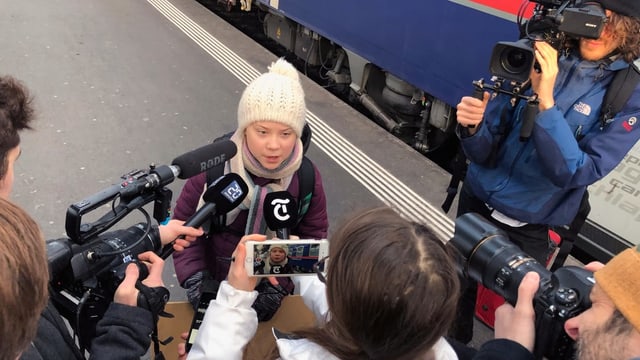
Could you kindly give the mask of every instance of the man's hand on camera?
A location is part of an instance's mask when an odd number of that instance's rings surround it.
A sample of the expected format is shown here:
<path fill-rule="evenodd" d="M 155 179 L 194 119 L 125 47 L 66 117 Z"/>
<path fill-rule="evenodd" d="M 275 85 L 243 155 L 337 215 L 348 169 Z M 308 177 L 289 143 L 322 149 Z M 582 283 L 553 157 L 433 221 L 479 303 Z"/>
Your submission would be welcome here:
<path fill-rule="evenodd" d="M 535 336 L 535 314 L 533 305 L 533 301 L 536 291 L 538 290 L 540 279 L 538 274 L 534 272 L 529 272 L 524 277 L 518 289 L 518 296 L 516 306 L 514 307 L 506 303 L 497 308 L 495 314 L 495 339 L 501 338 L 512 340 L 522 345 L 530 351 L 533 351 Z"/>
<path fill-rule="evenodd" d="M 539 105 L 538 106 L 539 110 L 542 111 L 549 109 L 555 105 L 555 101 L 553 96 L 553 92 L 558 71 L 558 51 L 548 43 L 541 41 L 534 42 L 535 57 L 539 71 L 535 69 L 531 71 L 531 79 L 533 91 L 538 94 Z"/>
<path fill-rule="evenodd" d="M 483 98 L 482 100 L 469 96 L 463 97 L 457 105 L 456 117 L 458 122 L 461 126 L 466 127 L 471 135 L 477 131 L 477 128 L 483 119 L 485 109 L 491 95 L 487 92 L 483 92 Z"/>
<path fill-rule="evenodd" d="M 176 220 L 175 219 L 170 221 L 165 225 L 160 225 L 158 228 L 163 246 L 168 244 L 175 240 L 173 246 L 176 251 L 182 251 L 200 236 L 204 233 L 201 228 L 197 229 L 183 226 L 184 221 Z"/>
<path fill-rule="evenodd" d="M 137 306 L 138 295 L 139 291 L 135 286 L 139 276 L 139 270 L 137 265 L 132 263 L 127 266 L 125 273 L 125 278 L 116 290 L 114 297 L 114 302 L 131 306 Z M 138 257 L 142 264 L 146 265 L 149 271 L 149 275 L 141 282 L 149 287 L 156 287 L 163 286 L 162 274 L 164 262 L 158 255 L 153 252 L 149 251 L 139 254 Z"/>

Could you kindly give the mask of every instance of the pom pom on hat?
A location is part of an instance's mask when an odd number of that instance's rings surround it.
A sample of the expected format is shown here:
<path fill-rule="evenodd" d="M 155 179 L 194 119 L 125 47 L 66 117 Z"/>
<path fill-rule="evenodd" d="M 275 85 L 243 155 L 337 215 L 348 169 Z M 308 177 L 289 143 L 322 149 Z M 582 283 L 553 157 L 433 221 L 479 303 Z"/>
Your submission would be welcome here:
<path fill-rule="evenodd" d="M 270 121 L 288 125 L 300 138 L 305 122 L 306 107 L 304 91 L 300 83 L 298 73 L 295 67 L 281 57 L 269 67 L 269 72 L 263 74 L 250 83 L 244 91 L 241 97 L 238 108 L 238 130 L 242 131 L 252 123 L 259 121 Z"/>
<path fill-rule="evenodd" d="M 626 16 L 640 18 L 640 1 L 636 0 L 596 0 L 596 2 L 601 4 L 604 8 L 612 11 L 618 14 Z"/>

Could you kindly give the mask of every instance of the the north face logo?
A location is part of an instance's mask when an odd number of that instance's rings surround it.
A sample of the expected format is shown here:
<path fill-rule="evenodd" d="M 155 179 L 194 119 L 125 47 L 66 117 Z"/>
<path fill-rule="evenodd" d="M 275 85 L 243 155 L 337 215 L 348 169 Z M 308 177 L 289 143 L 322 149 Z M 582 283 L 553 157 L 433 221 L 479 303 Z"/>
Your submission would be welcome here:
<path fill-rule="evenodd" d="M 579 103 L 574 105 L 573 108 L 576 111 L 586 116 L 589 116 L 591 112 L 591 106 L 582 102 L 581 102 Z"/>

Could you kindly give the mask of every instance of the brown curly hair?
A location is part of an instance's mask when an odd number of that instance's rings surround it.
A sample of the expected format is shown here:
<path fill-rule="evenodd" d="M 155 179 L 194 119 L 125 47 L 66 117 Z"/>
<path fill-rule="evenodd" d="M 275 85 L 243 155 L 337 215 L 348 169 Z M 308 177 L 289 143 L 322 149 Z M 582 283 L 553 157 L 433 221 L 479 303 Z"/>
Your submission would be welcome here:
<path fill-rule="evenodd" d="M 606 26 L 610 27 L 615 37 L 621 38 L 621 43 L 618 50 L 621 55 L 626 62 L 631 63 L 640 57 L 640 19 L 622 15 L 612 12 L 612 13 Z"/>
<path fill-rule="evenodd" d="M 25 86 L 18 80 L 10 76 L 0 76 L 0 179 L 4 178 L 6 174 L 8 165 L 7 158 L 8 152 L 20 144 L 20 140 L 19 131 L 26 129 L 31 129 L 30 124 L 34 117 L 34 110 L 32 106 L 33 100 Z"/>

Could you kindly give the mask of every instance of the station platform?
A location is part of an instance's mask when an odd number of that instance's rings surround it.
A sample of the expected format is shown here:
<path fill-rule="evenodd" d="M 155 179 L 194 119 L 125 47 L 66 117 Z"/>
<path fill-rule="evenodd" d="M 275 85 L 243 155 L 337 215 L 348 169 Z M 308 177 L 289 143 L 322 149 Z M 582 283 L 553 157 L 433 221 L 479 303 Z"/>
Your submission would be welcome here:
<path fill-rule="evenodd" d="M 37 113 L 35 129 L 24 134 L 22 141 L 22 155 L 17 163 L 13 200 L 26 209 L 40 224 L 47 239 L 65 237 L 65 216 L 69 205 L 88 197 L 120 181 L 120 176 L 134 169 L 145 169 L 151 164 L 168 164 L 176 157 L 234 129 L 236 124 L 236 107 L 244 87 L 276 60 L 275 56 L 194 0 L 69 0 L 64 2 L 33 0 L 17 2 L 4 2 L 0 25 L 0 73 L 13 75 L 24 82 L 34 94 Z M 454 207 L 447 216 L 440 208 L 449 180 L 448 173 L 327 91 L 301 74 L 308 109 L 307 119 L 313 130 L 312 144 L 307 154 L 320 169 L 326 191 L 331 229 L 335 229 L 343 217 L 360 209 L 388 204 L 410 219 L 431 224 L 444 241 L 452 236 Z M 185 300 L 185 294 L 173 275 L 172 263 L 168 261 L 165 270 L 165 284 L 170 288 L 172 301 Z M 169 185 L 176 200 L 184 181 L 178 180 Z M 104 205 L 90 214 L 98 217 L 110 210 Z M 473 343 L 491 335 L 478 326 L 481 332 Z M 143 220 L 139 215 L 132 214 L 131 224 Z"/>

